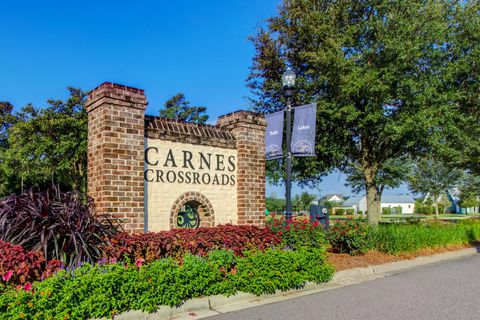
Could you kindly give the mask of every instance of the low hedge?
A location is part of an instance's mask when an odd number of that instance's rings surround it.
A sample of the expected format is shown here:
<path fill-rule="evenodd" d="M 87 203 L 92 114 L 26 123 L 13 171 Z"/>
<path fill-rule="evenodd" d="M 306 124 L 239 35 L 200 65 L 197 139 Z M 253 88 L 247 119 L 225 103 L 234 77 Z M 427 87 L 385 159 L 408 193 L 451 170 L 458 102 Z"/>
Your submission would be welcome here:
<path fill-rule="evenodd" d="M 150 262 L 159 259 L 169 257 L 180 257 L 187 253 L 203 256 L 214 250 L 223 249 L 231 250 L 237 255 L 241 255 L 243 251 L 255 249 L 262 251 L 266 249 L 277 245 L 281 243 L 281 238 L 265 228 L 261 228 L 254 226 L 245 226 L 221 225 L 214 227 L 206 227 L 194 229 L 174 229 L 169 231 L 153 232 L 142 234 L 136 234 L 120 233 L 110 239 L 110 245 L 103 249 L 108 260 L 115 259 L 118 261 L 126 261 L 133 262 L 141 258 L 146 262 Z"/>
<path fill-rule="evenodd" d="M 121 263 L 91 266 L 87 264 L 73 271 L 62 270 L 56 275 L 42 282 L 35 282 L 32 289 L 27 291 L 9 288 L 0 295 L 0 319 L 78 319 L 110 317 L 128 310 L 140 310 L 152 312 L 162 305 L 177 306 L 190 298 L 219 294 L 232 295 L 239 291 L 256 294 L 273 293 L 277 290 L 286 290 L 303 286 L 308 281 L 319 283 L 330 281 L 335 269 L 326 262 L 325 249 L 320 248 L 311 250 L 301 249 L 296 251 L 290 250 L 268 249 L 264 252 L 248 252 L 244 257 L 238 257 L 231 251 L 220 250 L 211 252 L 204 257 L 187 254 L 180 263 L 171 258 L 158 260 L 142 266 L 126 265 Z"/>

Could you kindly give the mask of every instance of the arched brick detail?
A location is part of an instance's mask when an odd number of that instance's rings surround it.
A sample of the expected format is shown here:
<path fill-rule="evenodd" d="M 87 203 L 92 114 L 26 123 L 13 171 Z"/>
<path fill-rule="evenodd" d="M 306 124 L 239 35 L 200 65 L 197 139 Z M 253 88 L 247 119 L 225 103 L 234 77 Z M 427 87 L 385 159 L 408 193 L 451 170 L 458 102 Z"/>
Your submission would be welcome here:
<path fill-rule="evenodd" d="M 177 214 L 186 203 L 193 201 L 199 203 L 198 212 L 200 219 L 200 227 L 210 227 L 214 226 L 215 222 L 214 215 L 214 210 L 212 205 L 206 196 L 198 192 L 186 192 L 176 199 L 172 207 L 170 213 L 170 228 L 177 228 L 176 220 L 177 218 Z"/>

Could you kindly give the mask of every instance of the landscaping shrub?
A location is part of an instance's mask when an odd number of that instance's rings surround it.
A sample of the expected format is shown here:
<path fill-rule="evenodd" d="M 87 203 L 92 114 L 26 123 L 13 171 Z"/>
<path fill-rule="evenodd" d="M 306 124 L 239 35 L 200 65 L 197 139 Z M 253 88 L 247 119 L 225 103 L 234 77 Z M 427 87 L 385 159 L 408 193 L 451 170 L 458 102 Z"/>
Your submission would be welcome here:
<path fill-rule="evenodd" d="M 355 209 L 346 209 L 345 212 L 347 215 L 353 215 L 355 211 L 353 210 Z"/>
<path fill-rule="evenodd" d="M 81 195 L 72 192 L 62 193 L 55 189 L 44 192 L 35 192 L 31 189 L 28 194 L 12 195 L 0 200 L 0 239 L 9 242 L 20 245 L 27 250 L 42 251 L 46 260 L 58 259 L 67 264 L 74 265 L 84 261 L 95 262 L 103 255 L 100 248 L 104 246 L 106 240 L 117 232 L 118 224 L 113 220 L 103 215 L 94 214 L 92 198 L 87 203 L 83 203 Z"/>
<path fill-rule="evenodd" d="M 253 249 L 264 250 L 273 246 L 277 245 L 282 241 L 279 237 L 266 228 L 261 228 L 254 226 L 244 226 L 222 225 L 214 227 L 191 229 L 176 229 L 155 233 L 135 234 L 119 233 L 110 240 L 110 244 L 104 248 L 105 254 L 107 258 L 114 258 L 118 260 L 126 260 L 132 262 L 139 258 L 141 258 L 148 262 L 167 257 L 180 257 L 186 253 L 204 256 L 211 251 L 218 249 L 228 249 L 233 251 L 237 255 L 241 255 L 244 251 Z"/>
<path fill-rule="evenodd" d="M 294 219 L 292 223 L 288 225 L 284 219 L 275 219 L 267 223 L 267 228 L 282 239 L 282 246 L 294 249 L 305 247 L 313 247 L 317 248 L 324 247 L 327 243 L 323 226 L 317 222 L 311 223 L 309 217 L 301 218 Z"/>
<path fill-rule="evenodd" d="M 0 296 L 0 319 L 24 318 L 29 319 L 84 319 L 110 317 L 128 310 L 156 311 L 160 305 L 177 306 L 187 300 L 195 297 L 218 294 L 231 295 L 238 291 L 257 294 L 272 293 L 277 289 L 284 290 L 301 287 L 308 281 L 320 283 L 330 280 L 334 271 L 332 267 L 326 263 L 325 250 L 321 248 L 312 250 L 289 250 L 269 249 L 264 252 L 249 252 L 245 257 L 236 257 L 232 251 L 214 251 L 203 257 L 186 254 L 181 265 L 172 259 L 162 259 L 143 266 L 126 266 L 120 263 L 100 266 L 85 265 L 75 270 L 67 272 L 63 270 L 56 275 L 42 282 L 35 283 L 30 291 L 10 289 Z"/>
<path fill-rule="evenodd" d="M 370 249 L 370 236 L 371 228 L 365 223 L 356 221 L 352 219 L 341 221 L 337 221 L 326 231 L 327 239 L 331 245 L 333 251 L 339 253 L 347 253 L 353 255 L 361 254 L 364 253 Z"/>
<path fill-rule="evenodd" d="M 443 223 L 439 222 L 429 223 L 403 224 L 393 224 L 381 225 L 375 229 L 372 235 L 372 246 L 376 249 L 383 252 L 397 255 L 403 253 L 409 253 L 428 248 L 432 248 L 443 247 L 454 244 L 466 244 L 480 240 L 480 221 L 471 220 L 457 223 Z"/>
<path fill-rule="evenodd" d="M 336 216 L 337 215 L 345 215 L 346 212 L 345 209 L 341 208 L 337 209 L 335 211 Z"/>
<path fill-rule="evenodd" d="M 52 260 L 47 263 L 44 257 L 41 253 L 32 251 L 26 251 L 22 246 L 16 245 L 0 240 L 0 283 L 15 285 L 26 284 L 24 283 L 40 280 L 49 276 L 60 267 L 60 261 L 56 260 Z"/>
<path fill-rule="evenodd" d="M 386 215 L 390 215 L 392 213 L 392 209 L 389 207 L 382 207 L 382 214 Z"/>

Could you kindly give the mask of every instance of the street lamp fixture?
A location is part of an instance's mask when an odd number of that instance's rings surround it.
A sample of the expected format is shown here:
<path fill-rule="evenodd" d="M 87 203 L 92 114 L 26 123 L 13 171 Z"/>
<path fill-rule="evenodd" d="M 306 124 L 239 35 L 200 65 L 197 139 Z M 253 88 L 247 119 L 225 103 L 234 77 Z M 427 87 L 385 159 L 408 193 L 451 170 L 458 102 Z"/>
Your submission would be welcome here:
<path fill-rule="evenodd" d="M 282 80 L 283 88 L 286 89 L 293 89 L 295 85 L 296 76 L 295 74 L 289 66 L 285 72 L 284 72 L 282 76 Z"/>
<path fill-rule="evenodd" d="M 286 69 L 282 76 L 283 91 L 284 95 L 287 100 L 286 125 L 286 146 L 287 150 L 286 159 L 286 212 L 285 216 L 287 224 L 290 224 L 292 221 L 292 215 L 291 192 L 291 177 L 292 165 L 291 142 L 291 136 L 292 132 L 291 125 L 291 116 L 292 104 L 291 102 L 293 94 L 293 90 L 295 85 L 296 76 L 290 67 Z"/>

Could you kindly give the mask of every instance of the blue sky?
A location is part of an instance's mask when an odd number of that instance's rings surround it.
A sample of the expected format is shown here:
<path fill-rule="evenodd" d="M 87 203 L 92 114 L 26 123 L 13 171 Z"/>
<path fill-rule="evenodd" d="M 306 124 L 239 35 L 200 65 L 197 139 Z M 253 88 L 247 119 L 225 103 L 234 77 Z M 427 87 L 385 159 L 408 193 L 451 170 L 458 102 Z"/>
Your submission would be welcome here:
<path fill-rule="evenodd" d="M 141 1 L 4 1 L 0 2 L 0 100 L 10 101 L 17 109 L 29 103 L 42 107 L 48 98 L 66 98 L 66 86 L 76 86 L 88 91 L 106 80 L 145 89 L 149 102 L 147 113 L 155 115 L 166 100 L 178 92 L 184 92 L 188 100 L 194 104 L 207 106 L 211 121 L 215 121 L 218 116 L 235 110 L 248 108 L 247 97 L 249 92 L 245 85 L 254 50 L 247 39 L 266 18 L 275 14 L 279 0 Z M 342 174 L 336 173 L 327 177 L 313 192 L 350 194 L 349 189 L 343 186 L 344 178 Z M 278 197 L 283 197 L 283 188 L 268 186 L 267 194 L 274 192 Z M 403 193 L 408 191 L 404 187 L 392 193 Z M 294 194 L 299 192 L 298 187 L 294 187 Z"/>

